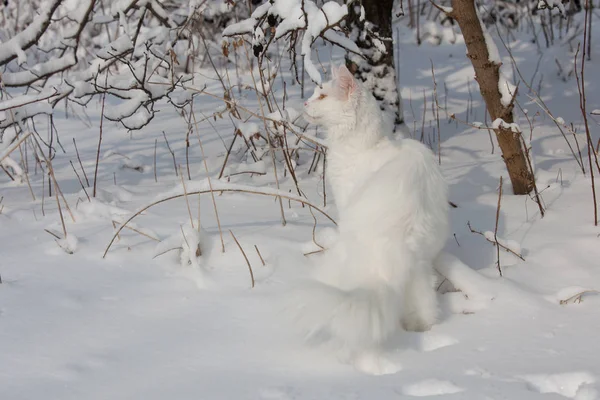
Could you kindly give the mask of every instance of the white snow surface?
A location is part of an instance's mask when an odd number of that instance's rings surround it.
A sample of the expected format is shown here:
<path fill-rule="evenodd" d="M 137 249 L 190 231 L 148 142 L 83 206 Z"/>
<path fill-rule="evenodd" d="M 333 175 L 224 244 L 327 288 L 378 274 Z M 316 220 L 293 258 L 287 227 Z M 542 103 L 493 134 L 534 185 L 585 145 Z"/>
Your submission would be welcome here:
<path fill-rule="evenodd" d="M 524 92 L 517 97 L 535 122 L 531 146 L 536 159 L 536 178 L 547 209 L 543 219 L 531 197 L 511 195 L 509 179 L 495 139 L 482 130 L 448 121 L 440 109 L 441 168 L 450 186 L 450 200 L 459 206 L 450 210 L 452 233 L 438 266 L 440 318 L 429 332 L 403 332 L 386 344 L 386 355 L 397 372 L 383 376 L 367 376 L 336 357 L 336 350 L 304 343 L 285 306 L 289 291 L 305 277 L 313 256 L 303 254 L 329 246 L 336 241 L 336 226 L 316 210 L 317 227 L 308 207 L 282 199 L 286 223 L 283 227 L 277 194 L 310 202 L 337 219 L 335 200 L 322 180 L 323 159 L 308 173 L 313 157 L 305 142 L 327 146 L 322 134 L 310 125 L 301 142 L 288 131 L 289 146 L 303 146 L 294 162 L 301 196 L 277 151 L 279 190 L 268 150 L 257 163 L 239 137 L 232 149 L 223 180 L 217 179 L 235 129 L 228 117 L 207 121 L 198 114 L 198 127 L 206 156 L 204 160 L 195 133 L 186 148 L 187 122 L 168 105 L 162 103 L 152 123 L 138 132 L 127 132 L 122 126 L 104 120 L 101 155 L 119 152 L 127 157 L 100 157 L 96 198 L 89 201 L 69 163 L 72 159 L 88 194 L 92 195 L 77 161 L 71 138 L 76 138 L 81 160 L 91 184 L 96 161 L 101 101 L 89 101 L 85 119 L 55 111 L 54 120 L 65 153 L 56 145 L 52 166 L 76 222 L 60 199 L 68 235 L 62 243 L 75 251 L 69 255 L 46 230 L 63 232 L 53 191 L 48 196 L 47 176 L 39 171 L 29 150 L 29 180 L 36 199 L 32 198 L 27 181 L 12 180 L 0 169 L 0 400 L 191 399 L 371 400 L 414 399 L 600 399 L 600 364 L 597 359 L 600 312 L 599 228 L 594 226 L 590 179 L 582 173 L 554 122 L 533 103 Z M 464 43 L 416 46 L 413 32 L 400 29 L 402 98 L 410 99 L 416 115 L 406 114 L 408 135 L 420 138 L 423 108 L 427 110 L 423 135 L 437 152 L 436 121 L 430 110 L 432 96 L 431 59 L 435 65 L 440 104 L 444 104 L 443 82 L 447 85 L 449 113 L 470 121 L 484 121 L 485 108 L 472 82 L 470 97 L 465 81 L 473 81 L 473 69 L 464 54 Z M 542 94 L 548 106 L 568 124 L 582 125 L 575 80 L 565 82 L 556 76 L 555 53 L 543 54 L 535 84 L 543 74 Z M 154 202 L 185 192 L 161 132 L 165 132 L 189 192 L 213 188 L 225 249 L 224 253 L 211 194 L 181 196 L 146 209 L 121 231 L 104 259 L 103 254 L 120 223 Z M 502 253 L 503 278 L 498 277 L 495 246 L 467 229 L 467 221 L 480 232 L 494 232 L 500 175 L 505 183 L 497 235 L 504 244 L 521 252 L 526 261 Z M 537 68 L 537 47 L 524 37 L 510 44 L 524 76 L 532 77 Z M 287 84 L 288 101 L 278 118 L 292 121 L 303 107 L 298 85 L 291 85 L 288 63 L 279 68 Z M 598 110 L 600 82 L 591 75 L 585 79 L 589 110 Z M 221 100 L 197 95 L 195 109 L 207 114 L 222 107 Z M 24 168 L 18 148 L 4 165 L 9 174 Z M 261 111 L 250 89 L 238 101 L 257 114 Z M 253 289 L 247 262 L 229 232 L 235 234 L 251 266 L 256 284 Z M 35 120 L 38 133 L 46 140 L 47 116 Z M 514 130 L 529 126 L 525 117 L 516 109 Z M 206 79 L 209 93 L 223 92 L 217 79 Z M 593 30 L 593 54 L 600 54 L 600 30 Z M 10 119 L 9 107 L 23 105 L 7 98 L 1 106 Z M 132 0 L 111 3 L 114 16 Z M 237 192 L 218 192 L 227 189 L 258 190 L 266 196 Z M 263 122 L 245 115 L 242 121 L 263 128 Z M 323 65 L 328 65 L 329 48 L 318 52 Z M 92 75 L 103 61 L 99 60 L 80 75 Z M 278 96 L 283 90 L 279 76 L 271 87 Z M 333 61 L 339 64 L 344 55 L 333 50 Z M 142 169 L 122 168 L 126 159 Z M 594 72 L 598 61 L 593 58 L 586 68 Z M 251 84 L 251 76 L 242 74 L 243 83 Z M 11 143 L 0 144 L 3 156 Z M 198 200 L 200 204 L 200 228 L 198 232 Z M 194 253 L 200 243 L 202 257 Z M 51 86 L 41 94 L 52 94 Z"/>

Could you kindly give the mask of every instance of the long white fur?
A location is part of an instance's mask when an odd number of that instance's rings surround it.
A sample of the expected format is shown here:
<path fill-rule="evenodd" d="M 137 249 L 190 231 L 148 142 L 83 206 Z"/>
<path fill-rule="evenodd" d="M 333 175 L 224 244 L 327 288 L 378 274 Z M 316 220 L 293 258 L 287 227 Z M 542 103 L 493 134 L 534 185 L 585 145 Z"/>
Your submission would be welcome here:
<path fill-rule="evenodd" d="M 296 299 L 300 320 L 309 335 L 325 337 L 335 340 L 357 357 L 363 352 L 376 350 L 403 325 L 406 330 L 427 331 L 436 320 L 437 305 L 432 264 L 444 246 L 448 233 L 447 187 L 433 153 L 421 143 L 410 139 L 392 140 L 375 98 L 342 66 L 334 75 L 334 80 L 317 89 L 305 105 L 306 118 L 327 129 L 327 174 L 339 212 L 339 239 L 318 261 L 314 271 L 313 279 Z"/>

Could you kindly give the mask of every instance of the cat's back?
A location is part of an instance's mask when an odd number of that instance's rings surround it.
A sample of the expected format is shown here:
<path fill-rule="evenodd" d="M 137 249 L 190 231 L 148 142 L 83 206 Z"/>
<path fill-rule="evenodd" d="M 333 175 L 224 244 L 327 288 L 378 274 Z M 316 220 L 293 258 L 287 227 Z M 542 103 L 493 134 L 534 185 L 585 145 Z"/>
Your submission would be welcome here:
<path fill-rule="evenodd" d="M 367 182 L 363 188 L 365 192 L 375 193 L 377 197 L 388 199 L 384 202 L 380 200 L 380 204 L 386 203 L 395 208 L 401 207 L 409 213 L 424 210 L 432 212 L 442 218 L 447 211 L 448 188 L 435 155 L 427 146 L 418 141 L 411 139 L 402 139 L 390 142 L 392 146 L 386 145 L 381 154 L 386 160 Z M 366 202 L 372 201 L 366 199 L 369 195 L 364 195 Z"/>
<path fill-rule="evenodd" d="M 345 229 L 352 231 L 360 231 L 371 236 L 375 232 L 385 237 L 394 237 L 407 243 L 420 243 L 419 247 L 431 249 L 435 253 L 445 242 L 448 229 L 447 185 L 443 177 L 435 156 L 428 147 L 417 141 L 410 139 L 404 139 L 396 141 L 382 142 L 380 148 L 374 149 L 372 156 L 379 155 L 381 160 L 386 159 L 353 193 L 345 211 Z"/>
<path fill-rule="evenodd" d="M 420 181 L 429 180 L 440 181 L 439 183 L 445 185 L 436 157 L 429 147 L 416 140 L 407 138 L 403 138 L 396 140 L 383 140 L 380 144 L 377 157 L 379 160 L 379 172 L 386 172 L 396 173 L 399 181 L 406 180 L 413 181 L 415 180 Z"/>

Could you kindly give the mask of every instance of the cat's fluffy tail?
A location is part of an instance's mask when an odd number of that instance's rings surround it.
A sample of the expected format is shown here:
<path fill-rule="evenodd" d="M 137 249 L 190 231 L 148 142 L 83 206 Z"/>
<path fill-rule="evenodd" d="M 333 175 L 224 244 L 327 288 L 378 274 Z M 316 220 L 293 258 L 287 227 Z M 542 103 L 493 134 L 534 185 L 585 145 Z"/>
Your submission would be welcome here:
<path fill-rule="evenodd" d="M 294 317 L 309 339 L 327 341 L 332 341 L 349 350 L 362 350 L 376 347 L 386 340 L 392 333 L 398 329 L 401 312 L 401 296 L 390 286 L 383 281 L 373 282 L 367 286 L 350 290 L 344 290 L 316 281 L 311 281 L 305 283 L 295 290 L 292 297 L 294 313 Z"/>

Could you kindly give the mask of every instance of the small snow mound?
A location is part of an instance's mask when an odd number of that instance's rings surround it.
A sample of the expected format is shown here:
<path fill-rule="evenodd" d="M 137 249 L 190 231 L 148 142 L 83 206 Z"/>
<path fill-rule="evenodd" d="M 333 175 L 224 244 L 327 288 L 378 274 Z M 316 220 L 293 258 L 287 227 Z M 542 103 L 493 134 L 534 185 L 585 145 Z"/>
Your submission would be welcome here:
<path fill-rule="evenodd" d="M 451 346 L 458 343 L 459 341 L 451 336 L 443 335 L 438 335 L 429 333 L 425 333 L 423 337 L 422 342 L 422 350 L 426 352 L 433 351 L 445 347 Z"/>
<path fill-rule="evenodd" d="M 305 243 L 302 247 L 303 252 L 307 253 L 309 252 L 318 251 L 321 247 L 327 249 L 331 248 L 335 244 L 337 240 L 339 235 L 338 231 L 334 228 L 326 227 L 315 232 L 314 239 L 309 241 Z"/>
<path fill-rule="evenodd" d="M 247 140 L 249 140 L 253 137 L 257 135 L 260 135 L 260 130 L 257 124 L 253 122 L 249 122 L 247 123 L 242 123 L 237 126 L 238 129 L 243 137 Z"/>
<path fill-rule="evenodd" d="M 198 230 L 197 227 L 193 227 L 188 223 L 185 225 L 181 226 L 178 232 L 159 242 L 156 247 L 154 253 L 154 257 L 160 256 L 174 250 L 178 250 L 179 260 L 181 266 L 186 267 L 191 266 L 195 269 L 204 269 L 206 262 L 209 257 L 212 246 L 211 236 L 202 229 Z"/>
<path fill-rule="evenodd" d="M 488 371 L 480 367 L 476 367 L 471 369 L 467 369 L 464 373 L 468 376 L 474 376 L 486 379 L 492 378 L 492 374 Z"/>
<path fill-rule="evenodd" d="M 521 379 L 526 381 L 529 389 L 543 394 L 548 393 L 556 393 L 569 398 L 575 399 L 578 394 L 580 387 L 585 384 L 590 384 L 595 382 L 595 377 L 587 372 L 566 372 L 568 373 L 550 374 L 538 374 L 521 376 Z"/>
<path fill-rule="evenodd" d="M 380 355 L 371 353 L 366 353 L 356 358 L 355 362 L 355 366 L 358 370 L 367 374 L 374 375 L 383 375 L 394 374 L 402 369 L 401 365 L 393 362 Z"/>
<path fill-rule="evenodd" d="M 574 399 L 577 400 L 597 400 L 599 396 L 599 394 L 597 389 L 589 385 L 582 385 L 578 390 Z"/>
<path fill-rule="evenodd" d="M 566 304 L 576 304 L 581 302 L 583 297 L 587 295 L 600 294 L 597 290 L 579 286 L 570 286 L 561 289 L 554 294 L 544 297 L 549 301 L 553 303 Z"/>
<path fill-rule="evenodd" d="M 433 379 L 427 379 L 422 381 L 407 385 L 402 388 L 403 394 L 411 396 L 419 397 L 441 395 L 458 393 L 464 391 L 464 389 L 455 385 L 455 384 L 449 381 Z"/>
<path fill-rule="evenodd" d="M 322 229 L 321 229 L 316 232 L 316 239 L 318 243 L 327 248 L 331 247 L 337 241 L 339 234 L 336 228 L 327 227 Z"/>
<path fill-rule="evenodd" d="M 75 235 L 71 234 L 67 234 L 66 238 L 56 240 L 57 244 L 67 253 L 69 254 L 73 254 L 77 250 L 78 240 L 78 239 Z"/>

